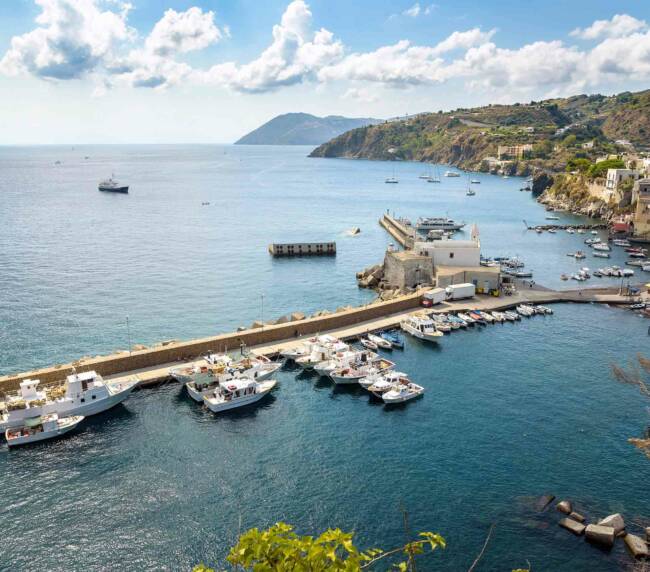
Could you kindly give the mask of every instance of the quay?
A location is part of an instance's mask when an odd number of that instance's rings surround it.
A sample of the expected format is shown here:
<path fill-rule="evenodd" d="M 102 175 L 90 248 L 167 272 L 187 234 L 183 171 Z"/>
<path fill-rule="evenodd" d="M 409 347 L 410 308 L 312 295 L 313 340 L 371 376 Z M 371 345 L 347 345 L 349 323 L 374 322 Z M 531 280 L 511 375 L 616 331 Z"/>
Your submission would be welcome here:
<path fill-rule="evenodd" d="M 0 391 L 15 391 L 24 379 L 39 379 L 43 385 L 55 385 L 62 382 L 74 367 L 78 372 L 94 370 L 110 381 L 132 379 L 135 375 L 140 381 L 140 387 L 155 384 L 169 380 L 169 368 L 202 360 L 202 356 L 214 352 L 238 351 L 243 346 L 257 354 L 274 357 L 283 349 L 287 349 L 303 342 L 305 337 L 328 333 L 344 340 L 350 340 L 368 333 L 398 326 L 404 317 L 418 310 L 425 310 L 420 305 L 425 289 L 384 302 L 377 302 L 323 316 L 312 317 L 281 324 L 270 325 L 184 342 L 176 342 L 141 350 L 81 359 L 74 362 L 22 373 L 0 376 Z M 587 288 L 580 290 L 558 291 L 537 287 L 523 288 L 510 296 L 479 296 L 469 299 L 445 302 L 426 311 L 440 313 L 454 311 L 467 311 L 472 309 L 498 311 L 509 309 L 523 303 L 546 304 L 565 302 L 619 304 L 628 304 L 634 301 L 631 297 L 619 294 L 619 288 Z"/>
<path fill-rule="evenodd" d="M 569 229 L 590 231 L 593 230 L 608 230 L 608 225 L 604 223 L 594 224 L 548 224 L 530 225 L 524 220 L 525 225 L 527 230 L 544 230 L 546 231 L 550 229 L 555 230 L 565 230 Z"/>
<path fill-rule="evenodd" d="M 407 226 L 387 213 L 382 216 L 378 223 L 404 248 L 408 250 L 413 248 L 416 236 L 416 230 L 411 226 Z"/>
<path fill-rule="evenodd" d="M 268 248 L 270 254 L 275 257 L 292 256 L 310 256 L 314 255 L 319 256 L 327 255 L 332 256 L 336 255 L 336 242 L 323 242 L 321 243 L 272 243 Z"/>

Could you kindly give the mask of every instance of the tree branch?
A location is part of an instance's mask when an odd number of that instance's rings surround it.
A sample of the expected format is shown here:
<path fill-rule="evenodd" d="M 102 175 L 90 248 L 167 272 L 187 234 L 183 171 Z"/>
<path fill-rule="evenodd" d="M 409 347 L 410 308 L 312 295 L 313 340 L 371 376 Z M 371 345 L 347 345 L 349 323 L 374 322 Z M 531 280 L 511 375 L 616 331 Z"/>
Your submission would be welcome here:
<path fill-rule="evenodd" d="M 479 562 L 483 555 L 489 542 L 492 532 L 496 524 L 492 523 L 482 548 L 480 552 L 468 570 L 468 572 L 473 572 L 473 571 Z"/>

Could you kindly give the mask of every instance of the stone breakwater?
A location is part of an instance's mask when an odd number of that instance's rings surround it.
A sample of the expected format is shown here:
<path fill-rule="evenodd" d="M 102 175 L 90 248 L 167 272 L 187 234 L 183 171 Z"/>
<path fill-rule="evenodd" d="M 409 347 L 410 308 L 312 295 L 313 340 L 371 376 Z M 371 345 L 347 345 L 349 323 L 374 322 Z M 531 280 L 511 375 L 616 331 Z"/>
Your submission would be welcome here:
<path fill-rule="evenodd" d="M 619 513 L 611 514 L 605 517 L 588 519 L 582 511 L 578 512 L 571 501 L 566 499 L 559 502 L 555 505 L 555 510 L 565 516 L 558 521 L 558 525 L 576 536 L 583 536 L 587 542 L 604 549 L 609 550 L 613 548 L 618 538 L 622 539 L 630 555 L 636 560 L 646 560 L 650 553 L 648 544 L 650 540 L 650 527 L 639 522 L 634 522 L 631 526 L 627 525 L 623 516 Z M 552 495 L 545 495 L 539 499 L 537 504 L 538 510 L 543 511 L 547 509 L 556 498 Z M 637 534 L 633 534 L 630 529 L 636 530 Z"/>

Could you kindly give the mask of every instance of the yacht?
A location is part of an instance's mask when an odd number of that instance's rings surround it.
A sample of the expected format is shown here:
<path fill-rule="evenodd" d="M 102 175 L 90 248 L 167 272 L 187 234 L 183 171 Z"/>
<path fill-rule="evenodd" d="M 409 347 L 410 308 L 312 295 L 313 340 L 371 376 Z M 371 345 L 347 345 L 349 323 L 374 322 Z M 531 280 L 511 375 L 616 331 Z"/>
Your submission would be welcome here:
<path fill-rule="evenodd" d="M 220 385 L 211 395 L 203 397 L 203 401 L 212 412 L 217 413 L 228 410 L 249 405 L 258 401 L 270 393 L 277 383 L 276 380 L 257 381 L 246 378 L 239 378 Z"/>
<path fill-rule="evenodd" d="M 476 192 L 470 188 L 466 191 L 466 195 L 469 196 L 475 196 L 476 194 Z"/>
<path fill-rule="evenodd" d="M 69 416 L 60 418 L 55 412 L 47 415 L 29 418 L 24 421 L 24 425 L 6 430 L 5 435 L 8 447 L 14 447 L 59 437 L 75 429 L 78 425 L 85 417 L 80 415 L 74 416 Z"/>
<path fill-rule="evenodd" d="M 610 253 L 608 252 L 600 252 L 596 251 L 592 253 L 594 257 L 605 258 L 610 258 Z"/>
<path fill-rule="evenodd" d="M 428 341 L 437 341 L 437 338 L 442 337 L 443 333 L 437 330 L 434 322 L 431 318 L 413 315 L 409 315 L 400 324 L 402 330 L 411 335 L 417 338 Z"/>
<path fill-rule="evenodd" d="M 20 383 L 20 389 L 18 395 L 9 395 L 0 405 L 0 430 L 21 426 L 26 419 L 54 413 L 63 416 L 83 415 L 88 416 L 102 412 L 124 401 L 139 382 L 137 378 L 122 382 L 105 382 L 101 376 L 94 371 L 69 374 L 64 385 L 38 390 L 39 380 L 26 379 Z"/>
<path fill-rule="evenodd" d="M 412 382 L 404 383 L 400 382 L 391 389 L 380 395 L 385 404 L 395 404 L 402 403 L 415 398 L 420 397 L 424 394 L 424 389 L 423 387 Z"/>
<path fill-rule="evenodd" d="M 465 222 L 457 222 L 447 217 L 420 217 L 416 223 L 416 230 L 421 231 L 439 230 L 454 231 L 460 230 L 465 227 Z"/>
<path fill-rule="evenodd" d="M 473 184 L 480 184 L 481 182 L 480 180 L 476 179 L 471 179 L 470 183 Z"/>
<path fill-rule="evenodd" d="M 602 251 L 607 252 L 611 251 L 611 247 L 608 244 L 599 242 L 593 244 L 592 247 L 595 251 Z"/>
<path fill-rule="evenodd" d="M 98 184 L 98 190 L 105 192 L 112 192 L 117 193 L 128 194 L 129 186 L 120 184 L 112 175 L 109 179 L 102 181 Z"/>
<path fill-rule="evenodd" d="M 460 174 L 456 172 L 447 170 L 444 174 L 445 177 L 460 177 Z"/>

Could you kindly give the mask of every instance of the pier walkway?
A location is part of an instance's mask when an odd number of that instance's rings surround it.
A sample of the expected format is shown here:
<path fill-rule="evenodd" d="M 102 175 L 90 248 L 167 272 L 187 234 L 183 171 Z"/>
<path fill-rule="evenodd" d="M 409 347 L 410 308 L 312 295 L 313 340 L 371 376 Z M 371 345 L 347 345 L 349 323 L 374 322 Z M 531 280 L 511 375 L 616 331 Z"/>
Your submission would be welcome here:
<path fill-rule="evenodd" d="M 39 379 L 46 385 L 62 382 L 74 366 L 79 371 L 96 370 L 107 379 L 114 380 L 130 379 L 137 375 L 142 387 L 169 379 L 169 368 L 186 364 L 203 362 L 201 356 L 209 352 L 238 351 L 241 343 L 257 354 L 273 357 L 281 351 L 297 345 L 312 335 L 328 333 L 344 340 L 354 339 L 367 333 L 399 326 L 402 319 L 410 313 L 426 310 L 419 306 L 423 291 L 395 299 L 320 317 L 309 318 L 291 323 L 230 333 L 199 340 L 193 340 L 131 353 L 124 352 L 34 371 L 0 377 L 0 392 L 16 390 L 20 381 L 28 378 Z M 629 296 L 619 294 L 618 288 L 585 288 L 578 290 L 557 291 L 535 286 L 531 288 L 523 287 L 511 296 L 479 296 L 464 300 L 445 302 L 427 310 L 437 313 L 463 311 L 473 309 L 493 311 L 512 308 L 521 303 L 548 304 L 563 302 L 619 304 L 628 304 L 633 301 Z"/>
<path fill-rule="evenodd" d="M 407 226 L 388 214 L 384 214 L 378 223 L 405 249 L 412 249 L 415 241 L 415 235 L 416 231 L 413 227 Z"/>

